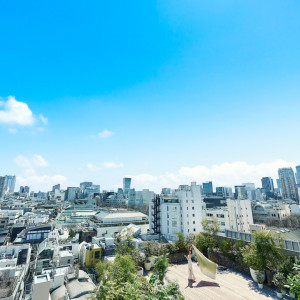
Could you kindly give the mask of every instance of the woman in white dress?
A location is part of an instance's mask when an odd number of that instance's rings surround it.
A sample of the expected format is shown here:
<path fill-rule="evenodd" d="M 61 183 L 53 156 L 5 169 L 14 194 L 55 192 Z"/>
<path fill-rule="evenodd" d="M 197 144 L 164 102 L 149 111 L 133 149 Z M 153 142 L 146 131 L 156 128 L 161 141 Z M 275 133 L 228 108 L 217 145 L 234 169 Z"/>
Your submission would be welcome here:
<path fill-rule="evenodd" d="M 195 281 L 195 278 L 192 267 L 192 250 L 190 247 L 189 254 L 187 257 L 185 254 L 185 256 L 188 261 L 188 269 L 189 275 L 188 280 Z"/>

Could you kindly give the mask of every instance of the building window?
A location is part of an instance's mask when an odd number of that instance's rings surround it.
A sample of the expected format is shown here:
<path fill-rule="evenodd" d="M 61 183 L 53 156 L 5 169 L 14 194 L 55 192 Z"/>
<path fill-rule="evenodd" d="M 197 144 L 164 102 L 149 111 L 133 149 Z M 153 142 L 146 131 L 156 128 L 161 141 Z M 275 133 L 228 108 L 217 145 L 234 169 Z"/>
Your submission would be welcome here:
<path fill-rule="evenodd" d="M 177 221 L 172 221 L 172 227 L 177 227 Z"/>
<path fill-rule="evenodd" d="M 192 207 L 192 210 L 194 210 L 194 207 Z"/>
<path fill-rule="evenodd" d="M 194 217 L 195 217 L 195 214 L 191 215 Z"/>
<path fill-rule="evenodd" d="M 195 221 L 193 221 L 193 224 L 195 224 Z"/>
<path fill-rule="evenodd" d="M 224 218 L 225 217 L 224 214 L 217 214 L 217 217 L 220 218 Z"/>

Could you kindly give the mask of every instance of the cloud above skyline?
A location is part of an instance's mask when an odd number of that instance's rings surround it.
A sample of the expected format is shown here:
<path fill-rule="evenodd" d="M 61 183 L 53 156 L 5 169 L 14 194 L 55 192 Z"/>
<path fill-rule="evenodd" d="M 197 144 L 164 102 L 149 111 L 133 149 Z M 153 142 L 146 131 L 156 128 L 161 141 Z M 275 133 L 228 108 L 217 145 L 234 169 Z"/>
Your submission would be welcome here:
<path fill-rule="evenodd" d="M 166 187 L 176 188 L 181 184 L 189 184 L 193 181 L 200 183 L 212 180 L 214 188 L 217 186 L 231 186 L 238 185 L 249 182 L 255 183 L 257 187 L 261 186 L 261 177 L 272 177 L 276 186 L 275 178 L 278 178 L 278 169 L 280 168 L 294 166 L 293 164 L 281 159 L 279 159 L 269 163 L 251 164 L 242 161 L 232 162 L 234 163 L 225 162 L 221 164 L 208 167 L 201 165 L 193 167 L 182 167 L 175 173 L 166 172 L 163 174 L 156 175 L 143 173 L 135 175 L 126 174 L 132 178 L 132 183 L 134 187 L 143 188 L 151 188 L 159 192 L 161 188 Z"/>
<path fill-rule="evenodd" d="M 29 158 L 22 155 L 20 155 L 14 158 L 14 161 L 17 166 L 26 168 L 35 167 L 47 167 L 48 165 L 48 163 L 45 158 L 44 159 L 41 155 L 35 154 L 33 156 Z"/>
<path fill-rule="evenodd" d="M 35 119 L 32 112 L 26 103 L 19 101 L 16 100 L 14 96 L 10 96 L 5 100 L 1 100 L 2 98 L 0 100 L 0 123 L 14 125 L 26 126 L 30 126 L 34 124 L 35 120 Z"/>
<path fill-rule="evenodd" d="M 58 174 L 52 175 L 38 175 L 36 171 L 33 169 L 26 169 L 23 175 L 19 176 L 18 175 L 16 179 L 18 187 L 19 186 L 23 186 L 27 185 L 29 186 L 31 191 L 43 191 L 43 192 L 51 190 L 53 185 L 60 183 L 61 185 L 65 185 L 66 187 L 67 178 L 63 175 Z"/>
<path fill-rule="evenodd" d="M 103 165 L 105 168 L 122 168 L 124 166 L 123 163 L 108 162 L 104 162 Z"/>

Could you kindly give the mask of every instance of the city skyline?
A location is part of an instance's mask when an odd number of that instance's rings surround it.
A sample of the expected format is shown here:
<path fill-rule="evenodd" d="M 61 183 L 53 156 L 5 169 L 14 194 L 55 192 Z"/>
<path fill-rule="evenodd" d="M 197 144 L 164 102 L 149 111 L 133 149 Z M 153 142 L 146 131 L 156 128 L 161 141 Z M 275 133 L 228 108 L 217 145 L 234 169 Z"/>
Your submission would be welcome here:
<path fill-rule="evenodd" d="M 119 0 L 113 4 L 93 1 L 87 6 L 78 1 L 67 3 L 54 2 L 37 4 L 33 1 L 26 4 L 19 1 L 14 9 L 9 2 L 1 4 L 0 18 L 2 45 L 0 52 L 0 137 L 3 142 L 0 152 L 1 174 L 17 174 L 17 186 L 27 185 L 36 190 L 46 190 L 54 184 L 61 183 L 63 187 L 74 186 L 85 180 L 96 182 L 106 189 L 115 189 L 122 186 L 121 179 L 127 176 L 132 178 L 132 184 L 139 189 L 143 187 L 158 191 L 163 187 L 176 187 L 182 183 L 211 181 L 216 185 L 232 186 L 253 181 L 258 187 L 262 177 L 271 177 L 276 181 L 278 168 L 293 167 L 300 164 L 298 151 L 300 144 L 296 129 L 300 124 L 299 51 L 300 39 L 298 34 L 300 23 L 297 13 L 300 2 L 288 6 L 286 2 L 230 1 L 175 3 L 171 0 L 160 3 L 135 1 L 126 5 Z"/>

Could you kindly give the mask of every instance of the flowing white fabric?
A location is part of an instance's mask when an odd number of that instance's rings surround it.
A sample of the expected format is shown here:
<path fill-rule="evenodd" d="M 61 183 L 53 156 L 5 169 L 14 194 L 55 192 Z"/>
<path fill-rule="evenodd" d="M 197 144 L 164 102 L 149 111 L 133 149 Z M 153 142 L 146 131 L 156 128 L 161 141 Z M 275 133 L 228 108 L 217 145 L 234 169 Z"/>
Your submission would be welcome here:
<path fill-rule="evenodd" d="M 210 278 L 215 279 L 218 265 L 207 258 L 193 245 L 193 247 L 197 257 L 198 264 L 200 268 L 202 273 Z"/>

